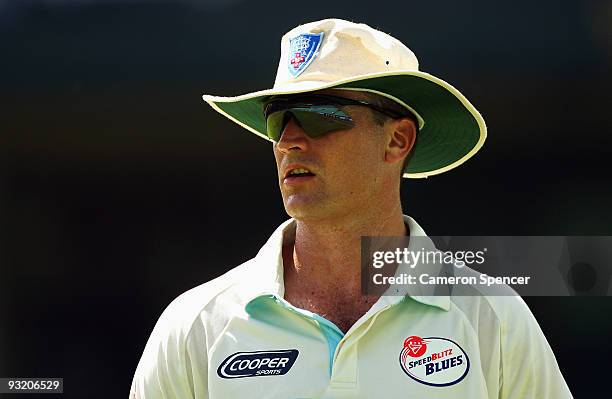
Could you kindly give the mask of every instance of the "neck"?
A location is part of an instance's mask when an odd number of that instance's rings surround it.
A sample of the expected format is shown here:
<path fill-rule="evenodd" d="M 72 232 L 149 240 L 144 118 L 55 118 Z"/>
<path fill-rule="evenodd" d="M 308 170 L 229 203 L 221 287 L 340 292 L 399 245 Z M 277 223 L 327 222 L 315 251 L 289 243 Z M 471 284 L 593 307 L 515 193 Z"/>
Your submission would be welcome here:
<path fill-rule="evenodd" d="M 347 298 L 361 298 L 360 264 L 362 236 L 401 236 L 407 234 L 399 198 L 393 206 L 380 206 L 371 212 L 354 214 L 331 221 L 296 221 L 295 245 L 285 247 L 283 253 L 285 272 L 286 287 L 318 295 L 328 296 L 332 294 Z"/>

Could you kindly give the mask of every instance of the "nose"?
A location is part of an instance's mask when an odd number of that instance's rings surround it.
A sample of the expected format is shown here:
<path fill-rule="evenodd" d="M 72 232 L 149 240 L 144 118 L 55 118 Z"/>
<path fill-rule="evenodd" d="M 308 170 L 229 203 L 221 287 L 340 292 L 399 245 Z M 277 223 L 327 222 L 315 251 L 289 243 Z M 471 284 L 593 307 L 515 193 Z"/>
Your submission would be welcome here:
<path fill-rule="evenodd" d="M 309 139 L 302 128 L 297 122 L 293 116 L 290 116 L 288 121 L 284 128 L 280 138 L 276 146 L 279 151 L 286 153 L 293 150 L 299 150 L 304 151 L 308 149 L 309 143 Z"/>

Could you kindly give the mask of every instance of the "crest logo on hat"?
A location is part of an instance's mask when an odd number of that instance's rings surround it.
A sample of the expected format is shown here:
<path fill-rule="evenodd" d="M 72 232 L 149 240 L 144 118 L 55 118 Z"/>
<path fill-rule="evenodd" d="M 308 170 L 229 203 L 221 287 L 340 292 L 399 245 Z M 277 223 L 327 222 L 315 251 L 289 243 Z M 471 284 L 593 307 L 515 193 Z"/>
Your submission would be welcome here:
<path fill-rule="evenodd" d="M 294 77 L 296 77 L 302 73 L 310 64 L 318 53 L 318 50 L 322 41 L 324 33 L 322 32 L 317 34 L 302 34 L 290 40 L 290 47 L 288 61 L 288 67 L 290 74 Z"/>

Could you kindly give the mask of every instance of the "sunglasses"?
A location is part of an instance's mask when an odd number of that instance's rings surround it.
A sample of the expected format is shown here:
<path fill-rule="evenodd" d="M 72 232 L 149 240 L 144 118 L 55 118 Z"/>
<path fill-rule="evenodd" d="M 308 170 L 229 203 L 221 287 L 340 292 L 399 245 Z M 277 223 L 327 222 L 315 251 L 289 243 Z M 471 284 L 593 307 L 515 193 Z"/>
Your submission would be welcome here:
<path fill-rule="evenodd" d="M 334 131 L 350 129 L 355 125 L 353 119 L 343 110 L 344 106 L 351 105 L 364 106 L 395 119 L 407 116 L 399 112 L 383 108 L 365 101 L 320 94 L 309 94 L 307 95 L 296 95 L 281 97 L 274 97 L 264 105 L 264 114 L 266 121 L 267 135 L 273 141 L 278 142 L 287 124 L 292 117 L 310 138 L 317 138 Z"/>

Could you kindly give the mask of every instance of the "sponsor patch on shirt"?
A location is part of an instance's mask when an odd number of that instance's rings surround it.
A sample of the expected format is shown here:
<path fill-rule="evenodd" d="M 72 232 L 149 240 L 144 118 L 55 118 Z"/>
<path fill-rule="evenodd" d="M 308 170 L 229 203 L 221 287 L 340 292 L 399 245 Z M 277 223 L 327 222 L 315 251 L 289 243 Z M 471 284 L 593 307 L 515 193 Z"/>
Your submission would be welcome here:
<path fill-rule="evenodd" d="M 316 34 L 302 34 L 290 40 L 289 48 L 288 68 L 291 75 L 295 78 L 304 71 L 313 60 L 317 54 L 323 38 L 323 32 Z"/>
<path fill-rule="evenodd" d="M 426 385 L 440 387 L 449 386 L 458 383 L 467 375 L 470 365 L 467 353 L 455 342 L 447 338 L 410 336 L 404 342 L 399 358 L 400 364 L 404 372 L 414 380 Z"/>
<path fill-rule="evenodd" d="M 217 369 L 217 373 L 220 377 L 230 379 L 237 378 L 263 376 L 278 375 L 283 375 L 287 373 L 296 361 L 299 353 L 298 349 L 289 349 L 287 350 L 247 352 L 238 352 L 231 355 L 224 360 Z"/>

